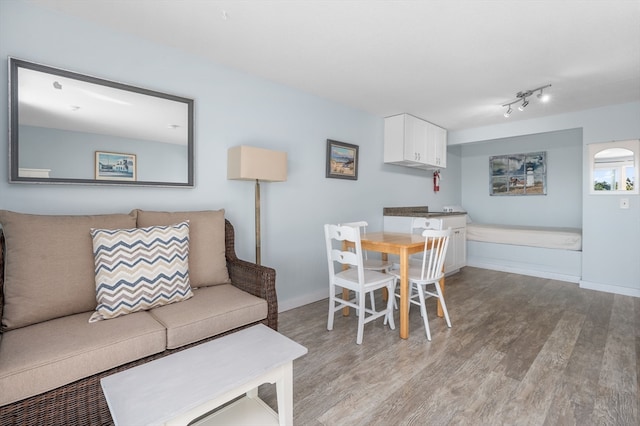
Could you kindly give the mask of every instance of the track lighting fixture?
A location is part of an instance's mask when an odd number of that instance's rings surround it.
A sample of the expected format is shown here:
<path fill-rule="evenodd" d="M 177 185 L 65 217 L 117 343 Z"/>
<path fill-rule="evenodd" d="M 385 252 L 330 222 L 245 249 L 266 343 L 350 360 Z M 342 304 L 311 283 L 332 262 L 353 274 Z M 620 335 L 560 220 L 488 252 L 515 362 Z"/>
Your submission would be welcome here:
<path fill-rule="evenodd" d="M 550 84 L 536 88 L 516 93 L 516 100 L 507 103 L 501 106 L 508 108 L 504 115 L 507 119 L 511 114 L 512 110 L 511 106 L 516 103 L 522 102 L 520 106 L 518 106 L 518 110 L 523 112 L 529 103 L 529 101 L 527 98 L 531 97 L 535 92 L 539 92 L 536 97 L 542 102 L 547 102 L 551 97 L 547 94 L 543 94 L 543 90 L 552 86 Z"/>

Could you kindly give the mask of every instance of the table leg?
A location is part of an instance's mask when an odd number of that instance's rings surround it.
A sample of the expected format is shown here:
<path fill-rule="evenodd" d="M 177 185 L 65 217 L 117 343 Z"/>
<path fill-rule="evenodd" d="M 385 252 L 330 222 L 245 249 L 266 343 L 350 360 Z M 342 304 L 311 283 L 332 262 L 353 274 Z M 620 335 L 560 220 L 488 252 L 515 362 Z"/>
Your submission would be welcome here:
<path fill-rule="evenodd" d="M 289 362 L 288 364 L 282 367 L 282 376 L 276 381 L 277 398 L 279 421 L 281 426 L 293 426 L 293 387 L 292 366 L 292 362 Z"/>
<path fill-rule="evenodd" d="M 437 316 L 440 317 L 444 317 L 444 315 L 440 301 L 439 299 L 437 302 Z M 440 281 L 440 285 L 443 297 L 444 297 L 445 289 L 445 277 L 443 276 Z"/>
<path fill-rule="evenodd" d="M 437 303 L 437 316 L 442 318 L 443 316 L 444 318 L 444 312 L 443 312 L 440 300 L 438 300 Z M 439 282 L 441 289 L 443 297 L 444 297 L 445 285 L 445 279 L 444 275 L 443 276 Z M 444 266 L 443 264 L 442 270 L 443 274 L 444 274 L 445 270 Z"/>
<path fill-rule="evenodd" d="M 389 296 L 388 291 L 386 287 L 385 286 L 382 290 L 382 295 L 383 301 L 387 301 Z M 386 253 L 381 253 L 381 258 L 383 261 L 387 261 L 388 259 L 388 254 Z"/>
<path fill-rule="evenodd" d="M 399 308 L 400 316 L 400 337 L 403 339 L 407 339 L 409 335 L 409 284 L 408 280 L 409 268 L 409 255 L 407 249 L 402 249 L 400 255 L 400 277 L 401 275 L 400 284 L 400 304 Z"/>
<path fill-rule="evenodd" d="M 350 298 L 350 293 L 348 289 L 343 289 L 343 299 L 345 300 L 349 300 Z M 345 317 L 349 316 L 349 307 L 347 306 L 342 309 L 342 313 Z M 348 245 L 347 245 L 346 241 L 343 241 L 342 246 L 342 250 L 345 251 L 348 249 Z M 342 269 L 345 270 L 349 268 L 349 266 L 345 264 L 346 265 L 343 265 Z"/>

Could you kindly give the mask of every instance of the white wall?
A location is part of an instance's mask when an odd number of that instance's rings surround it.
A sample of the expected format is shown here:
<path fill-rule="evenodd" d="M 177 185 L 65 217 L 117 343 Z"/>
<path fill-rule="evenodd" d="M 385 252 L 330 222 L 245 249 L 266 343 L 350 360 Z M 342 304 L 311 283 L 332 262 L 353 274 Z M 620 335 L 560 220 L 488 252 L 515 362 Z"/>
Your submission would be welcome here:
<path fill-rule="evenodd" d="M 371 231 L 382 229 L 382 208 L 388 206 L 429 205 L 432 210 L 440 210 L 442 205 L 460 204 L 460 158 L 454 155 L 449 157 L 449 166 L 442 174 L 442 191 L 434 195 L 430 172 L 383 164 L 383 119 L 360 111 L 222 66 L 213 62 L 32 5 L 16 1 L 0 1 L 0 81 L 7 81 L 7 55 L 56 67 L 195 99 L 195 189 L 8 184 L 7 160 L 0 163 L 0 209 L 47 214 L 83 214 L 130 211 L 135 208 L 164 210 L 223 209 L 236 228 L 236 247 L 240 257 L 254 260 L 254 188 L 252 182 L 226 181 L 226 154 L 229 147 L 244 144 L 288 152 L 288 181 L 262 184 L 262 263 L 277 270 L 277 289 L 281 310 L 327 296 L 328 276 L 322 231 L 323 223 L 368 220 Z M 359 180 L 351 181 L 325 178 L 326 138 L 360 145 Z M 0 115 L 0 133 L 6 135 L 8 130 L 6 105 Z M 7 99 L 7 84 L 0 84 L 0 98 Z M 0 157 L 8 158 L 7 144 L 0 144 Z"/>
<path fill-rule="evenodd" d="M 516 121 L 508 121 L 504 124 L 450 132 L 448 143 L 455 145 L 510 137 L 571 129 L 582 129 L 582 217 L 583 239 L 582 276 L 581 286 L 595 289 L 640 297 L 640 195 L 623 195 L 630 200 L 630 208 L 623 210 L 619 208 L 620 195 L 593 195 L 589 193 L 589 164 L 586 145 L 593 143 L 640 138 L 640 102 L 635 102 L 546 117 L 539 119 Z"/>

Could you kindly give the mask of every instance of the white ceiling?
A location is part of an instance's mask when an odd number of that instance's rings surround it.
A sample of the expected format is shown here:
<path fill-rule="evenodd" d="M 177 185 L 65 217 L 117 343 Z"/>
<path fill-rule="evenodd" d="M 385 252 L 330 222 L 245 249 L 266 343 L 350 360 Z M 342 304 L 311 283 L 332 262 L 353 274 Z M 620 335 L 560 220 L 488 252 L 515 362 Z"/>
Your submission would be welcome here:
<path fill-rule="evenodd" d="M 501 123 L 640 100 L 640 0 L 429 0 L 425 1 L 323 0 L 272 1 L 154 0 L 27 0 L 41 5 L 214 60 L 218 63 L 315 94 L 371 113 L 381 117 L 408 112 L 451 130 Z M 545 105 L 534 100 L 523 112 L 516 110 L 507 120 L 502 105 L 515 99 L 516 92 L 534 88 L 551 83 L 552 100 Z"/>

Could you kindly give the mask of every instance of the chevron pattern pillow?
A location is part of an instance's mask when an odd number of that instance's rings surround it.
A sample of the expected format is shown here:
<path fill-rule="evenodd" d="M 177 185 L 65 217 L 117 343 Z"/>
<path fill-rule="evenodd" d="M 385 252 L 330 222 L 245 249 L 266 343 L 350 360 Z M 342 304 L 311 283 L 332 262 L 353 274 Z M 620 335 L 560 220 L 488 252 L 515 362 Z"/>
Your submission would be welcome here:
<path fill-rule="evenodd" d="M 185 221 L 171 226 L 155 226 L 143 228 L 108 230 L 91 228 L 95 266 L 95 275 L 97 308 L 88 322 L 93 322 L 113 318 L 130 313 L 185 300 L 193 296 L 189 280 L 188 262 L 189 240 L 189 222 Z"/>

